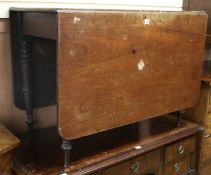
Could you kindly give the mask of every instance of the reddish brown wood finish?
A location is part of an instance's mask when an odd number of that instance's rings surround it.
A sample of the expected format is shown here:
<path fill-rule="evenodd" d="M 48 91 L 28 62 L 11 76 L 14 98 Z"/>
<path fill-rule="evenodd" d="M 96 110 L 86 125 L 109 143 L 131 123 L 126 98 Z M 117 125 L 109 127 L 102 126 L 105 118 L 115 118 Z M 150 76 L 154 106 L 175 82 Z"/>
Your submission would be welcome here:
<path fill-rule="evenodd" d="M 172 162 L 166 164 L 165 167 L 165 171 L 164 175 L 183 175 L 187 173 L 189 171 L 191 158 L 190 155 L 186 155 L 188 156 L 181 157 L 180 159 L 172 161 Z"/>
<path fill-rule="evenodd" d="M 211 101 L 211 61 L 207 59 L 204 63 L 203 75 L 202 78 L 201 89 L 200 98 L 196 106 L 187 111 L 186 117 L 191 120 L 198 123 L 202 124 L 204 128 L 204 132 L 201 135 L 197 141 L 198 142 L 199 150 L 198 148 L 199 154 L 197 164 L 199 171 L 200 175 L 208 175 L 210 174 L 211 164 L 211 113 L 211 109 L 210 105 Z"/>
<path fill-rule="evenodd" d="M 164 116 L 164 117 L 154 118 L 147 121 L 126 126 L 87 137 L 82 138 L 72 141 L 73 148 L 71 152 L 71 166 L 65 171 L 73 175 L 84 175 L 89 174 L 106 169 L 129 160 L 140 160 L 145 162 L 149 165 L 142 164 L 144 172 L 150 172 L 149 169 L 156 172 L 160 170 L 159 163 L 164 161 L 164 154 L 160 156 L 160 152 L 156 151 L 156 154 L 152 158 L 151 164 L 148 163 L 148 155 L 153 155 L 149 152 L 155 150 L 163 149 L 165 145 L 168 145 L 195 134 L 203 129 L 198 125 L 185 120 L 181 128 L 177 128 L 176 117 Z M 57 134 L 55 128 L 53 131 L 45 128 L 45 130 L 37 132 L 36 138 L 33 147 L 29 147 L 26 137 L 23 139 L 21 147 L 15 155 L 13 162 L 13 168 L 18 175 L 50 175 L 54 174 L 57 175 L 64 171 L 63 164 L 63 156 L 62 151 L 60 148 L 61 141 Z M 134 146 L 142 146 L 142 149 L 135 149 Z M 162 156 L 161 161 L 158 160 Z M 123 167 L 127 169 L 131 167 Z"/>
<path fill-rule="evenodd" d="M 12 170 L 11 165 L 11 153 L 9 152 L 7 153 L 6 153 L 2 155 L 0 155 L 0 175 L 11 175 Z"/>
<path fill-rule="evenodd" d="M 171 144 L 173 145 L 167 147 L 165 151 L 165 161 L 168 162 L 183 156 L 189 153 L 194 152 L 196 146 L 196 142 L 195 137 L 191 137 L 191 138 L 183 140 L 174 144 Z M 178 150 L 182 147 L 183 151 Z"/>
<path fill-rule="evenodd" d="M 143 174 L 144 174 L 148 171 L 154 169 L 152 170 L 156 169 L 159 172 L 159 168 L 155 168 L 160 166 L 162 162 L 161 153 L 161 149 L 159 149 L 146 154 L 137 158 L 132 159 L 128 161 L 126 161 L 112 167 L 106 169 L 102 171 L 102 175 L 115 175 L 118 173 L 122 175 Z M 135 174 L 131 168 L 133 164 L 137 164 L 137 171 Z"/>
<path fill-rule="evenodd" d="M 143 120 L 160 115 L 192 106 L 196 103 L 199 93 L 201 72 L 207 17 L 204 13 L 196 12 L 148 12 L 98 11 L 70 11 L 60 10 L 58 14 L 58 69 L 57 73 L 58 87 L 58 127 L 60 135 L 66 139 L 73 139 Z"/>
<path fill-rule="evenodd" d="M 0 155 L 2 155 L 10 152 L 19 146 L 20 142 L 18 138 L 11 133 L 5 126 L 0 123 Z"/>

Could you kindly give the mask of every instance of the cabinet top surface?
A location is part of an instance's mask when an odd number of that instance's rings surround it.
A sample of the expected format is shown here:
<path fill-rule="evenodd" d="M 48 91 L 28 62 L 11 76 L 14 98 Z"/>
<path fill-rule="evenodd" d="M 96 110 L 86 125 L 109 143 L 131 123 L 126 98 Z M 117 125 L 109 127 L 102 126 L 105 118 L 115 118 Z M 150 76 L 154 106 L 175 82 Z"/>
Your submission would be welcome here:
<path fill-rule="evenodd" d="M 161 115 L 193 106 L 198 99 L 201 76 L 202 62 L 205 39 L 205 31 L 207 19 L 206 15 L 197 15 L 202 13 L 194 12 L 143 12 L 130 13 L 118 12 L 84 11 L 69 11 L 62 10 L 57 19 L 58 24 L 57 47 L 58 54 L 57 69 L 57 79 L 58 89 L 57 93 L 58 101 L 58 128 L 61 136 L 66 139 L 74 139 L 89 135 L 132 123 Z"/>

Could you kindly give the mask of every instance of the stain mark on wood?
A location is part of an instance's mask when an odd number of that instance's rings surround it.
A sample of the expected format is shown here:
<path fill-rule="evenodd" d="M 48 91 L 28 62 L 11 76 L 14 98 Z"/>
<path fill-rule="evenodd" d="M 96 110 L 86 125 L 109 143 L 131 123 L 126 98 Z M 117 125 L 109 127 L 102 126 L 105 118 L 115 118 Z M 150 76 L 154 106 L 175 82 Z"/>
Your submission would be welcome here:
<path fill-rule="evenodd" d="M 74 17 L 74 24 L 76 24 L 80 22 L 81 20 L 82 19 L 78 17 Z"/>
<path fill-rule="evenodd" d="M 143 70 L 145 66 L 145 64 L 143 60 L 141 59 L 138 64 L 138 68 L 140 71 L 144 71 Z"/>

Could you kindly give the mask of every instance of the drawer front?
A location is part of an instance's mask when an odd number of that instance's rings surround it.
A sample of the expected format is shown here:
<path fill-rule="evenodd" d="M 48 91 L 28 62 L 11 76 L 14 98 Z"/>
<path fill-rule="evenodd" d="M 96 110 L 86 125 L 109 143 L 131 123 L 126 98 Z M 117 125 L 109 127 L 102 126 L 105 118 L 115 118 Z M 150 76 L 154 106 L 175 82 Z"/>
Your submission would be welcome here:
<path fill-rule="evenodd" d="M 165 175 L 182 175 L 186 173 L 190 170 L 190 157 L 191 159 L 190 155 L 185 155 L 187 156 L 184 156 L 176 160 L 172 161 L 168 163 L 166 163 L 165 168 Z"/>
<path fill-rule="evenodd" d="M 195 105 L 198 99 L 201 78 L 202 60 L 204 49 L 205 31 L 207 23 L 207 17 L 205 14 L 196 12 L 187 12 L 183 13 L 177 12 L 153 12 L 135 11 L 127 12 L 119 11 L 115 12 L 111 11 L 91 11 L 78 10 L 76 11 L 60 11 L 57 15 L 58 28 L 57 61 L 57 85 L 58 89 L 57 97 L 59 134 L 65 139 L 74 139 L 78 138 L 143 120 L 175 111 L 181 108 L 186 108 Z M 180 71 L 177 74 L 178 66 Z M 185 21 L 195 21 L 191 23 Z"/>
<path fill-rule="evenodd" d="M 109 169 L 107 170 L 102 172 L 102 175 L 116 175 L 118 174 L 123 175 L 127 175 L 125 174 L 130 175 L 162 175 L 162 171 L 161 166 L 153 168 L 152 168 L 148 170 L 142 171 L 136 172 L 138 173 L 134 172 L 134 173 L 132 172 L 128 172 L 126 169 L 126 172 L 120 171 L 119 167 L 118 169 Z"/>
<path fill-rule="evenodd" d="M 187 154 L 188 153 L 193 152 L 195 149 L 195 137 L 190 137 L 192 138 L 188 138 L 178 142 L 172 145 L 166 147 L 165 152 L 165 162 L 171 161 L 182 156 Z"/>
<path fill-rule="evenodd" d="M 156 150 L 154 151 L 141 156 L 124 162 L 114 166 L 106 169 L 102 171 L 102 175 L 116 175 L 117 173 L 121 175 L 132 175 L 143 174 L 143 175 L 147 173 L 149 174 L 150 172 L 155 173 L 157 174 L 155 175 L 159 175 L 159 168 L 153 168 L 159 166 L 161 162 L 161 150 Z"/>

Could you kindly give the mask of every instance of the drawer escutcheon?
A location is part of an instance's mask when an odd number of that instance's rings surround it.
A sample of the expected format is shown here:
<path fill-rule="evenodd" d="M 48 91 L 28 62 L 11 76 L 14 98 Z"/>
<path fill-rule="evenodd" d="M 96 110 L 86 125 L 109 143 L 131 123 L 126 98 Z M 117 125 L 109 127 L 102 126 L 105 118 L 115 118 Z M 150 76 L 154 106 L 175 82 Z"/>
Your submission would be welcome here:
<path fill-rule="evenodd" d="M 174 166 L 175 173 L 176 171 L 177 173 L 180 169 L 180 164 L 179 163 L 175 163 Z"/>
<path fill-rule="evenodd" d="M 137 162 L 133 162 L 130 167 L 130 171 L 131 173 L 136 175 L 137 174 L 140 172 L 139 163 Z"/>
<path fill-rule="evenodd" d="M 180 145 L 178 149 L 178 153 L 181 154 L 183 154 L 185 150 L 184 146 L 182 145 Z"/>

